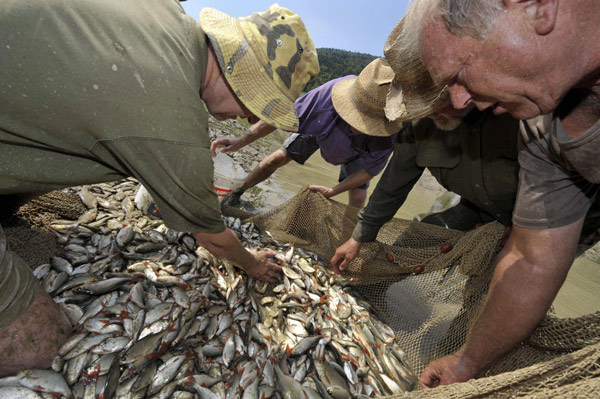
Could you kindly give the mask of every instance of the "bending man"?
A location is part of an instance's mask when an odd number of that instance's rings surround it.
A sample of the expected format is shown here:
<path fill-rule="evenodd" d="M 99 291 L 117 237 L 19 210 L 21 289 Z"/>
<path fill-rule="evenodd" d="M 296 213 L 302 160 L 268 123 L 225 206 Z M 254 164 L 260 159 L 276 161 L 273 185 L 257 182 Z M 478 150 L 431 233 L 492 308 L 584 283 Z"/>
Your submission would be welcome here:
<path fill-rule="evenodd" d="M 456 111 L 450 105 L 426 118 L 406 125 L 399 135 L 392 156 L 367 205 L 358 215 L 358 222 L 350 239 L 336 250 L 331 262 L 336 273 L 345 270 L 350 262 L 357 257 L 362 243 L 375 241 L 380 228 L 392 218 L 405 201 L 426 167 L 443 187 L 461 196 L 460 204 L 444 212 L 427 216 L 421 221 L 458 230 L 469 230 L 478 224 L 496 220 L 509 227 L 518 184 L 517 139 L 519 122 L 509 116 L 496 116 L 490 111 L 483 112 L 473 109 L 464 117 L 464 111 Z"/>
<path fill-rule="evenodd" d="M 236 19 L 213 9 L 203 9 L 199 24 L 186 14 L 177 1 L 63 0 L 48 1 L 35 0 L 24 3 L 6 2 L 0 3 L 0 110 L 0 196 L 27 196 L 71 186 L 117 180 L 129 176 L 135 177 L 147 188 L 158 205 L 167 226 L 175 230 L 192 232 L 199 244 L 243 269 L 251 276 L 272 281 L 281 273 L 279 267 L 268 259 L 270 252 L 251 253 L 244 249 L 233 232 L 225 228 L 214 188 L 207 125 L 207 111 L 219 120 L 240 117 L 255 121 L 261 118 L 276 126 L 293 131 L 299 128 L 293 102 L 306 84 L 319 70 L 313 43 L 299 17 L 288 10 L 277 6 L 245 18 Z M 19 295 L 0 305 L 0 374 L 10 374 L 23 367 L 47 367 L 66 335 L 39 326 L 55 323 L 59 313 L 55 305 L 43 294 L 27 295 L 18 289 Z M 4 292 L 6 283 L 11 280 L 7 270 L 0 270 L 0 292 Z M 18 280 L 24 284 L 33 278 L 30 271 L 20 268 Z M 50 316 L 37 320 L 38 313 Z M 13 313 L 14 306 L 25 310 Z"/>
<path fill-rule="evenodd" d="M 223 201 L 232 205 L 238 203 L 240 197 L 245 191 L 268 178 L 279 168 L 293 160 L 302 165 L 319 148 L 322 156 L 328 163 L 341 166 L 338 185 L 330 187 L 310 185 L 311 190 L 321 192 L 327 199 L 349 190 L 349 205 L 359 209 L 363 207 L 366 197 L 366 190 L 371 179 L 382 171 L 391 153 L 396 134 L 400 129 L 400 123 L 389 122 L 384 115 L 385 98 L 394 73 L 383 59 L 376 59 L 364 68 L 358 77 L 351 76 L 335 79 L 312 90 L 295 102 L 295 107 L 300 119 L 300 126 L 297 133 L 291 135 L 281 148 L 268 156 L 248 175 L 240 187 L 236 188 Z M 225 146 L 220 151 L 227 152 L 235 151 L 276 129 L 262 121 L 251 127 L 249 133 L 239 138 L 220 138 L 212 142 L 213 154 L 218 146 Z"/>
<path fill-rule="evenodd" d="M 419 0 L 411 11 L 415 22 L 409 30 L 419 37 L 417 49 L 436 84 L 448 84 L 454 108 L 462 109 L 473 104 L 480 109 L 492 108 L 496 115 L 507 112 L 525 121 L 521 123 L 519 161 L 520 165 L 519 188 L 513 219 L 513 230 L 499 258 L 482 313 L 475 322 L 465 343 L 456 353 L 431 363 L 420 378 L 424 388 L 467 380 L 483 374 L 493 363 L 528 337 L 545 315 L 564 281 L 575 256 L 577 243 L 586 212 L 594 201 L 600 182 L 600 168 L 597 157 L 600 152 L 600 31 L 596 28 L 600 17 L 600 7 L 595 0 L 567 1 L 513 1 Z"/>

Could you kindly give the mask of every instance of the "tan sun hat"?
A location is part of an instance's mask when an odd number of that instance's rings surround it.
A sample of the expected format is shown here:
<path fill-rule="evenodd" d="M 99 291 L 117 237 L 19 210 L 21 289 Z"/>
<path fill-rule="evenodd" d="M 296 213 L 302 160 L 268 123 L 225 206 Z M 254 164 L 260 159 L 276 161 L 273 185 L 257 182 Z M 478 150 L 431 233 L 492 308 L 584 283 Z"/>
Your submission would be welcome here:
<path fill-rule="evenodd" d="M 387 63 L 383 58 L 377 58 L 366 66 L 357 77 L 347 78 L 335 84 L 332 90 L 332 101 L 335 109 L 342 119 L 355 129 L 367 135 L 384 137 L 393 135 L 401 129 L 401 122 L 391 122 L 387 120 L 384 111 L 387 95 L 394 73 Z"/>
<path fill-rule="evenodd" d="M 447 86 L 442 87 L 435 85 L 417 51 L 407 51 L 403 49 L 402 36 L 404 25 L 404 19 L 401 19 L 392 31 L 386 41 L 384 48 L 384 54 L 389 64 L 395 73 L 395 77 L 388 94 L 385 109 L 386 117 L 390 120 L 397 120 L 404 121 L 420 119 L 430 115 L 440 109 L 451 104 Z"/>
<path fill-rule="evenodd" d="M 205 8 L 200 11 L 200 26 L 207 35 L 216 54 L 222 71 L 228 83 L 242 103 L 256 116 L 267 123 L 281 129 L 294 132 L 298 130 L 299 123 L 293 102 L 299 97 L 307 82 L 318 74 L 319 68 L 316 50 L 312 40 L 299 16 L 289 10 L 274 4 L 264 12 L 252 14 L 246 17 L 234 18 L 215 9 Z"/>

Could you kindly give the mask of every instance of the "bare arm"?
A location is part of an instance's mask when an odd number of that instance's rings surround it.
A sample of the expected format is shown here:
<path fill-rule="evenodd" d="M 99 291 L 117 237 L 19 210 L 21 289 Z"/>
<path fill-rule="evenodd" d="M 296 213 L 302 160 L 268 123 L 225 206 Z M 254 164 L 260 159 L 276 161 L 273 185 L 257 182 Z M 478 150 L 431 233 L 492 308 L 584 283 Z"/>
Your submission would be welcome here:
<path fill-rule="evenodd" d="M 430 363 L 420 377 L 421 387 L 428 388 L 464 381 L 480 376 L 502 356 L 528 337 L 545 315 L 566 277 L 573 260 L 583 219 L 563 227 L 551 229 L 527 229 L 515 225 L 504 249 L 498 256 L 497 264 L 482 313 L 472 327 L 466 342 L 460 350 L 453 354 Z"/>
<path fill-rule="evenodd" d="M 273 282 L 279 277 L 281 270 L 280 266 L 266 259 L 275 255 L 273 251 L 258 251 L 254 255 L 243 247 L 240 241 L 232 230 L 227 229 L 221 233 L 214 234 L 202 233 L 193 233 L 196 240 L 199 245 L 205 248 L 215 255 L 226 259 L 236 266 L 242 269 L 250 276 L 267 281 Z"/>
<path fill-rule="evenodd" d="M 316 191 L 321 193 L 327 198 L 329 198 L 344 192 L 360 186 L 371 180 L 374 176 L 369 175 L 364 168 L 356 171 L 341 182 L 335 186 L 331 188 L 323 186 L 313 185 L 308 186 L 312 191 Z"/>
<path fill-rule="evenodd" d="M 218 138 L 211 143 L 211 150 L 213 157 L 216 156 L 216 151 L 218 147 L 223 147 L 219 150 L 223 153 L 234 152 L 255 141 L 273 132 L 276 128 L 261 120 L 250 126 L 249 131 L 244 135 L 240 137 L 226 137 Z"/>

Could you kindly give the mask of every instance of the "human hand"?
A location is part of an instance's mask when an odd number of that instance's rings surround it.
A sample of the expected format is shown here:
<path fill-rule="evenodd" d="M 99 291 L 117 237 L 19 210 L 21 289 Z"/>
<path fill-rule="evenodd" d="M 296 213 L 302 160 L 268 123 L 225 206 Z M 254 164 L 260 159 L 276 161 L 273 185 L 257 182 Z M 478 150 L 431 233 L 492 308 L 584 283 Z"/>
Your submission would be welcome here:
<path fill-rule="evenodd" d="M 244 268 L 244 271 L 251 277 L 272 283 L 277 281 L 280 278 L 282 267 L 273 262 L 269 261 L 275 256 L 275 251 L 265 250 L 250 250 L 255 260 L 254 264 L 248 268 Z"/>
<path fill-rule="evenodd" d="M 453 383 L 464 382 L 478 377 L 482 374 L 474 363 L 468 360 L 459 349 L 459 351 L 451 355 L 432 361 L 426 368 L 421 375 L 419 379 L 420 384 L 423 389 L 435 388 L 441 385 L 448 385 Z"/>
<path fill-rule="evenodd" d="M 331 260 L 331 264 L 333 268 L 336 273 L 340 273 L 346 270 L 350 262 L 356 258 L 360 250 L 362 243 L 352 238 L 349 239 L 349 240 L 336 249 L 335 253 Z"/>
<path fill-rule="evenodd" d="M 221 147 L 219 152 L 224 153 L 239 151 L 238 150 L 243 147 L 243 143 L 241 138 L 229 137 L 221 137 L 211 142 L 211 146 L 210 147 L 213 158 L 217 155 L 217 148 Z"/>
<path fill-rule="evenodd" d="M 326 198 L 333 196 L 333 190 L 329 187 L 317 185 L 309 185 L 309 188 L 311 191 L 320 193 Z"/>

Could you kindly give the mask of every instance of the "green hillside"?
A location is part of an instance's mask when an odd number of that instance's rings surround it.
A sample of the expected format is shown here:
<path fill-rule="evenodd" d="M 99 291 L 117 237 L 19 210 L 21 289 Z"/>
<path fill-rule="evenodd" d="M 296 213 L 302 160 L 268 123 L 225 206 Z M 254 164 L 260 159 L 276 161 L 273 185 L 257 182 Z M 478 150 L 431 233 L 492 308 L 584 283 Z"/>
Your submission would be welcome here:
<path fill-rule="evenodd" d="M 355 52 L 331 48 L 318 48 L 317 51 L 320 67 L 320 72 L 316 79 L 308 83 L 305 89 L 306 92 L 327 82 L 333 79 L 351 74 L 358 75 L 364 67 L 377 57 L 369 54 Z"/>

